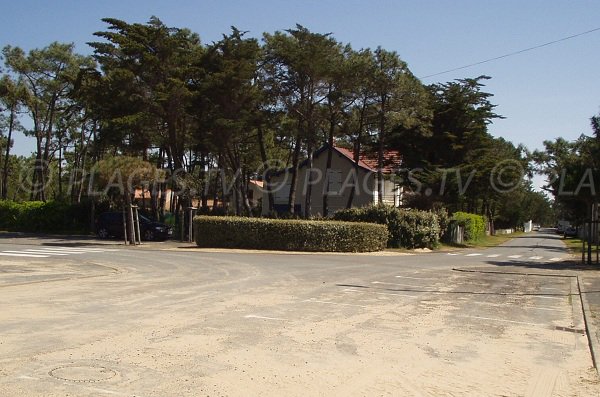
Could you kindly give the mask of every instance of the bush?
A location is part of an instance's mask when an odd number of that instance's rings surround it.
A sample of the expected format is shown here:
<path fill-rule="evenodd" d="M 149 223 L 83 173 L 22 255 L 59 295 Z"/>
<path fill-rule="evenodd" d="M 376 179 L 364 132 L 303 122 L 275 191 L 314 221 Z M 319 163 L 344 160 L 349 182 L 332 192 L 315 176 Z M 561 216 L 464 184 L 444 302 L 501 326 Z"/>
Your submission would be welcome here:
<path fill-rule="evenodd" d="M 371 222 L 386 225 L 389 233 L 388 246 L 395 248 L 434 248 L 438 245 L 440 236 L 440 228 L 436 214 L 431 212 L 397 208 L 384 205 L 372 206 L 342 210 L 335 213 L 333 218 L 336 220 L 355 222 Z"/>
<path fill-rule="evenodd" d="M 89 225 L 89 210 L 86 205 L 82 204 L 78 205 L 69 205 L 64 203 L 53 201 L 44 202 L 40 201 L 35 201 L 19 203 L 11 201 L 4 201 L 0 200 L 0 230 L 31 232 L 55 232 L 76 231 L 80 232 L 87 229 Z"/>
<path fill-rule="evenodd" d="M 462 212 L 457 212 L 452 215 L 451 222 L 456 223 L 464 227 L 465 233 L 464 237 L 465 241 L 475 241 L 480 238 L 485 236 L 485 220 L 483 216 L 478 215 L 470 213 Z"/>
<path fill-rule="evenodd" d="M 199 247 L 214 248 L 231 248 L 302 251 L 355 252 L 363 252 L 383 250 L 388 237 L 386 227 L 365 223 L 356 223 L 329 221 L 288 220 L 256 218 L 196 216 L 194 220 L 196 243 Z"/>

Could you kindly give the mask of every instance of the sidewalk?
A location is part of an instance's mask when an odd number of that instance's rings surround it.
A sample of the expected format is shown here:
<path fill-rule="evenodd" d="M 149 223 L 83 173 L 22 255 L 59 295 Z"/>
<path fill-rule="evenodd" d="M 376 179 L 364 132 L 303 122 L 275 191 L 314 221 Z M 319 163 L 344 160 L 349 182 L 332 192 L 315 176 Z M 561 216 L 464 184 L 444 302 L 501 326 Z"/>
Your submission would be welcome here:
<path fill-rule="evenodd" d="M 578 277 L 586 324 L 593 360 L 597 370 L 600 368 L 600 268 L 593 268 L 579 272 Z"/>

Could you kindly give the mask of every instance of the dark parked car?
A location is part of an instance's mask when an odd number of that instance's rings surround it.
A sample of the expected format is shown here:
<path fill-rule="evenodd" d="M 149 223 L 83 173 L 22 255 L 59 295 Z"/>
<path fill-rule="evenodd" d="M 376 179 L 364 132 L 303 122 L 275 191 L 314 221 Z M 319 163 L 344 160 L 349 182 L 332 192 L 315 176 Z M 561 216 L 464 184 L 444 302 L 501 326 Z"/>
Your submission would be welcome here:
<path fill-rule="evenodd" d="M 123 213 L 119 212 L 104 212 L 96 220 L 96 233 L 99 238 L 118 237 L 123 237 L 124 232 L 123 219 Z M 154 240 L 167 240 L 172 234 L 172 228 L 165 224 L 153 221 L 146 217 L 139 214 L 139 221 L 140 233 L 143 240 L 153 241 Z"/>
<path fill-rule="evenodd" d="M 570 226 L 568 227 L 566 227 L 564 231 L 564 237 L 577 237 L 578 235 L 578 231 L 576 227 Z"/>

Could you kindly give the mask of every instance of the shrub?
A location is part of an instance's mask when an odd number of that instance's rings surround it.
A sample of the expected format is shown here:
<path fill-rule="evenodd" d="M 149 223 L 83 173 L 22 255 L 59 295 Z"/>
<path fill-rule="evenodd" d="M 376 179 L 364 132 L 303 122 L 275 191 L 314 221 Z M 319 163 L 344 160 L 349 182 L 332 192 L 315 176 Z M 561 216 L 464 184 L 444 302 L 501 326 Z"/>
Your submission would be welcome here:
<path fill-rule="evenodd" d="M 387 240 L 387 231 L 385 227 L 366 223 L 356 223 L 329 221 L 287 220 L 257 218 L 196 216 L 194 220 L 196 243 L 199 247 L 214 248 L 233 248 L 302 251 L 363 252 L 382 250 Z"/>
<path fill-rule="evenodd" d="M 4 201 L 0 200 L 0 229 L 12 231 L 35 232 L 50 232 L 81 231 L 87 229 L 89 224 L 89 211 L 85 205 L 69 205 L 64 203 L 53 201 L 44 202 L 40 201 L 35 201 L 19 203 L 10 201 Z"/>
<path fill-rule="evenodd" d="M 440 228 L 436 214 L 431 212 L 397 208 L 384 205 L 375 205 L 366 207 L 341 210 L 335 213 L 333 218 L 340 221 L 361 222 L 371 222 L 386 225 L 389 233 L 388 246 L 396 248 L 402 247 L 407 248 L 434 248 L 438 245 L 440 236 Z"/>
<path fill-rule="evenodd" d="M 473 241 L 477 240 L 485 235 L 485 220 L 483 216 L 478 215 L 470 213 L 462 212 L 457 212 L 452 215 L 451 221 L 459 224 L 464 227 L 465 231 L 465 235 L 464 237 L 465 241 Z"/>
<path fill-rule="evenodd" d="M 450 215 L 448 213 L 447 209 L 446 209 L 442 207 L 440 208 L 434 209 L 433 211 L 437 217 L 440 229 L 439 235 L 441 241 L 447 231 L 451 221 Z"/>

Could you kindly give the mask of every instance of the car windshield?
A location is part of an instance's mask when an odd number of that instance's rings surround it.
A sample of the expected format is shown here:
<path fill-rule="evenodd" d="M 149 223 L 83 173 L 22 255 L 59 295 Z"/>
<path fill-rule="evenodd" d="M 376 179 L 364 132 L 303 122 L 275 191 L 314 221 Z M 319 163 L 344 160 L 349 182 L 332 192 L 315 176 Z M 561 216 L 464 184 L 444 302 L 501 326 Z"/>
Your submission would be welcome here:
<path fill-rule="evenodd" d="M 150 223 L 153 222 L 153 221 L 146 217 L 142 215 L 139 215 L 140 222 L 141 221 L 146 223 Z"/>

